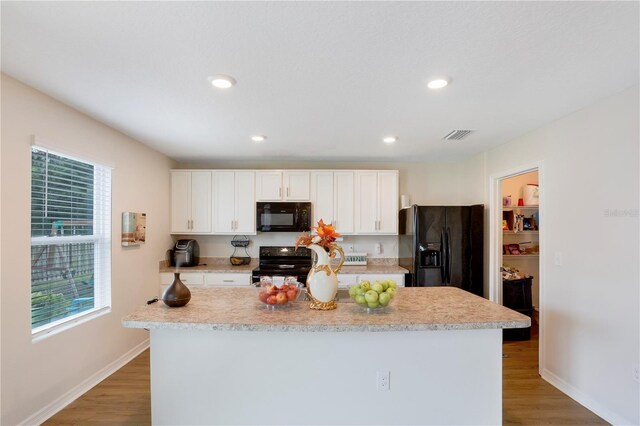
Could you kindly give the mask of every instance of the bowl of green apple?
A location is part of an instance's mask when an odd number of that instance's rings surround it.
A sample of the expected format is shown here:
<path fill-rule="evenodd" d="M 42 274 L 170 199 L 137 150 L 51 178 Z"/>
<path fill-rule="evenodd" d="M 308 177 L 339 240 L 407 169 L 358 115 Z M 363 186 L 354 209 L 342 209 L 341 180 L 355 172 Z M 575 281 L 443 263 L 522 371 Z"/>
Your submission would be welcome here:
<path fill-rule="evenodd" d="M 376 280 L 372 285 L 369 280 L 364 280 L 357 284 L 349 287 L 349 295 L 356 303 L 364 308 L 368 313 L 380 312 L 387 308 L 396 295 L 397 287 L 397 283 L 393 280 Z"/>

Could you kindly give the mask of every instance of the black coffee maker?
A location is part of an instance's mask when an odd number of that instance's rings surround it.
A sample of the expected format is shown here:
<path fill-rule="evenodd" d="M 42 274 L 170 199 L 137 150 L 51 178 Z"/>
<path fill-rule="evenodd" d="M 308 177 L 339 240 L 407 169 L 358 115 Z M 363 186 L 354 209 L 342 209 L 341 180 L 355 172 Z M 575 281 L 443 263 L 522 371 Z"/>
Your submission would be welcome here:
<path fill-rule="evenodd" d="M 176 241 L 174 248 L 167 251 L 167 260 L 170 266 L 181 267 L 188 267 L 197 266 L 199 263 L 199 245 L 197 241 L 192 239 L 181 239 Z"/>

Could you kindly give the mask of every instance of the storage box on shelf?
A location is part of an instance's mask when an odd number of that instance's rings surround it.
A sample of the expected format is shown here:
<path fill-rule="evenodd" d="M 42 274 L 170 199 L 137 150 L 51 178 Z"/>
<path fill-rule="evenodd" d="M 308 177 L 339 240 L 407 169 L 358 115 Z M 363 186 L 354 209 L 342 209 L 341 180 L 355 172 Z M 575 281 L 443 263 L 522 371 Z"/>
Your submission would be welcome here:
<path fill-rule="evenodd" d="M 512 206 L 503 208 L 503 223 L 506 223 L 507 229 L 503 229 L 503 257 L 511 259 L 516 258 L 537 258 L 539 255 L 539 225 L 538 206 Z M 517 219 L 517 215 L 523 215 L 526 223 L 520 224 Z M 517 251 L 515 245 L 517 245 Z"/>

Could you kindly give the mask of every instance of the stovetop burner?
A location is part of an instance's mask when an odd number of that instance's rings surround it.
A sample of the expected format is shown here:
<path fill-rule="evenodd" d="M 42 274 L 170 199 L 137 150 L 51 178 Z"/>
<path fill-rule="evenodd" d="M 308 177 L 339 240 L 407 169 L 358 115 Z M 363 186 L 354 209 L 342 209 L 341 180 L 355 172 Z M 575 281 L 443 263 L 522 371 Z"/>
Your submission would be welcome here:
<path fill-rule="evenodd" d="M 294 246 L 264 246 L 260 248 L 259 267 L 253 270 L 252 279 L 254 283 L 259 282 L 260 276 L 296 276 L 299 282 L 306 283 L 306 277 L 311 268 L 312 264 L 311 250 L 304 247 L 300 247 L 296 250 Z"/>

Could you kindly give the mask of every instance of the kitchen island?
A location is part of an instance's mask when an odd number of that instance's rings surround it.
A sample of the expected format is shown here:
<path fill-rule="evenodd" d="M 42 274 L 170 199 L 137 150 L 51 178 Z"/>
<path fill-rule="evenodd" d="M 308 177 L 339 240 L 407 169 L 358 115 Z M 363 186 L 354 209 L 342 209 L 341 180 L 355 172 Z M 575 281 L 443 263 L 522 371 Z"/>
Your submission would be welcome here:
<path fill-rule="evenodd" d="M 456 288 L 400 288 L 391 306 L 381 313 L 368 314 L 358 305 L 344 301 L 335 311 L 312 311 L 301 301 L 281 310 L 269 311 L 257 300 L 257 290 L 242 288 L 193 289 L 191 302 L 183 308 L 167 308 L 162 302 L 143 307 L 123 320 L 124 327 L 149 329 L 151 334 L 151 374 L 152 422 L 156 424 L 500 424 L 502 414 L 502 328 L 529 327 L 530 318 Z M 378 390 L 380 379 L 388 373 L 389 390 Z"/>

